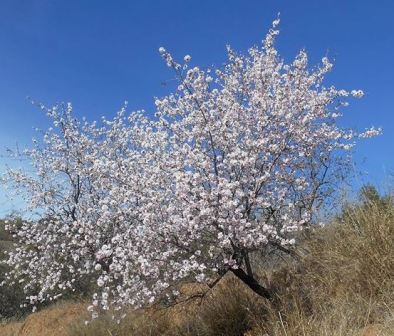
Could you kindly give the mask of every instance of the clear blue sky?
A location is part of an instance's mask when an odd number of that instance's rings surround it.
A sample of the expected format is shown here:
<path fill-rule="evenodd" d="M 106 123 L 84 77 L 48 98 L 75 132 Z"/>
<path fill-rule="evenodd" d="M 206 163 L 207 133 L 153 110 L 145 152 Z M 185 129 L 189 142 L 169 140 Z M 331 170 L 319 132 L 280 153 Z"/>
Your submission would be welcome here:
<path fill-rule="evenodd" d="M 45 116 L 28 102 L 27 96 L 49 105 L 64 101 L 73 102 L 77 115 L 95 119 L 103 115 L 112 116 L 126 99 L 131 109 L 146 109 L 150 114 L 153 109 L 153 97 L 166 94 L 169 89 L 160 84 L 173 76 L 160 58 L 157 49 L 162 45 L 179 58 L 191 53 L 194 63 L 202 66 L 221 65 L 225 59 L 225 45 L 230 44 L 237 50 L 244 51 L 253 44 L 260 43 L 273 19 L 281 12 L 281 33 L 278 43 L 279 50 L 286 60 L 291 60 L 300 48 L 306 48 L 314 64 L 326 55 L 335 59 L 335 67 L 327 82 L 346 89 L 361 88 L 366 92 L 366 98 L 353 102 L 341 124 L 349 127 L 364 128 L 372 125 L 384 127 L 384 136 L 360 144 L 356 151 L 357 168 L 365 173 L 361 181 L 372 181 L 381 187 L 394 167 L 394 114 L 392 101 L 394 94 L 394 0 L 329 0 L 262 0 L 244 1 L 238 0 L 110 1 L 0 0 L 0 152 L 16 143 L 27 146 L 34 135 L 33 127 L 46 128 Z M 0 193 L 0 216 L 13 207 Z"/>

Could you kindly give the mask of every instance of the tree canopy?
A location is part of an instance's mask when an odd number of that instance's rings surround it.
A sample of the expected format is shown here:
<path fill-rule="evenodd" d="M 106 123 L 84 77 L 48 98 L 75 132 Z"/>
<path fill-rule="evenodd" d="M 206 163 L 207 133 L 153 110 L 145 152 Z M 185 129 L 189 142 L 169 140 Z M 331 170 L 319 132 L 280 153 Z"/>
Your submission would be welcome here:
<path fill-rule="evenodd" d="M 251 253 L 262 250 L 268 246 L 287 251 L 295 244 L 295 232 L 312 223 L 314 208 L 323 202 L 342 169 L 349 151 L 357 139 L 377 135 L 379 130 L 372 128 L 360 133 L 342 128 L 336 122 L 349 96 L 360 98 L 364 93 L 360 90 L 346 91 L 323 85 L 323 79 L 333 66 L 325 56 L 319 66 L 310 68 L 306 51 L 301 50 L 292 63 L 286 64 L 280 57 L 274 45 L 280 20 L 275 20 L 261 46 L 250 48 L 246 54 L 238 54 L 228 47 L 228 62 L 223 68 L 207 69 L 190 66 L 191 56 L 185 56 L 183 63 L 178 63 L 164 47 L 158 50 L 168 66 L 174 70 L 178 83 L 175 92 L 155 101 L 156 115 L 151 119 L 142 111 L 126 114 L 126 105 L 114 119 L 91 123 L 74 117 L 71 104 L 48 108 L 41 106 L 54 123 L 26 154 L 34 167 L 34 175 L 21 170 L 9 170 L 3 181 L 13 190 L 28 201 L 28 210 L 40 210 L 40 220 L 29 221 L 16 231 L 19 246 L 9 254 L 8 263 L 12 268 L 7 276 L 8 282 L 22 282 L 30 304 L 53 300 L 74 288 L 78 278 L 89 276 L 94 278 L 98 288 L 90 308 L 95 316 L 97 309 L 130 305 L 137 307 L 153 303 L 159 296 L 176 294 L 176 284 L 188 278 L 211 285 L 227 272 L 232 272 L 260 295 L 269 298 L 270 292 L 256 281 L 249 258 Z"/>

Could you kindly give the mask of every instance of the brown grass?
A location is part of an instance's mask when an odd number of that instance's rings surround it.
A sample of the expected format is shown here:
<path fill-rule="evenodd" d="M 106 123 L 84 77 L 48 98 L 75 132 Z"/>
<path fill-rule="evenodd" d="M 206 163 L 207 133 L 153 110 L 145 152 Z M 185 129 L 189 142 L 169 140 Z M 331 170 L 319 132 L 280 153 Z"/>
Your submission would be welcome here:
<path fill-rule="evenodd" d="M 278 295 L 275 303 L 270 309 L 269 317 L 263 324 L 262 329 L 271 336 L 314 335 L 358 335 L 362 329 L 372 325 L 379 329 L 381 335 L 394 335 L 394 206 L 391 200 L 373 202 L 369 202 L 361 206 L 348 207 L 340 218 L 330 225 L 309 234 L 304 246 L 308 252 L 307 256 L 299 263 L 283 268 L 272 275 L 278 289 Z M 253 335 L 264 335 L 258 332 Z"/>
<path fill-rule="evenodd" d="M 69 302 L 61 302 L 63 303 L 58 303 L 48 308 L 38 312 L 30 314 L 27 318 L 22 321 L 13 321 L 6 324 L 0 325 L 0 336 L 6 336 L 69 336 L 69 327 L 84 316 L 85 320 L 87 318 L 86 309 L 86 304 Z"/>

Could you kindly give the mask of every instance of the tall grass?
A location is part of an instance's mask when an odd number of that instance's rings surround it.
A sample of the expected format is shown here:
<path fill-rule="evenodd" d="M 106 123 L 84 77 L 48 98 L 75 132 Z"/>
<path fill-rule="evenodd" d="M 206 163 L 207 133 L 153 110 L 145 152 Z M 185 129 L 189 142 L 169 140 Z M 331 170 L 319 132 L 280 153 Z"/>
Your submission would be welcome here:
<path fill-rule="evenodd" d="M 366 198 L 362 204 L 345 207 L 343 214 L 332 223 L 312 232 L 304 242 L 307 255 L 302 261 L 289 268 L 284 268 L 273 275 L 278 291 L 276 303 L 270 309 L 270 316 L 264 323 L 263 329 L 270 335 L 357 335 L 362 328 L 372 324 L 381 331 L 381 335 L 394 335 L 394 204 L 391 198 L 375 199 Z"/>

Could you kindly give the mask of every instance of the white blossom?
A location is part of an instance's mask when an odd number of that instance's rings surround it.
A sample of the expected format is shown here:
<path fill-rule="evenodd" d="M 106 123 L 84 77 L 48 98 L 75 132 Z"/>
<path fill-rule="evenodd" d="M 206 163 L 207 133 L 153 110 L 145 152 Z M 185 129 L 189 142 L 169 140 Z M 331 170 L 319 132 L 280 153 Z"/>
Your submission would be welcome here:
<path fill-rule="evenodd" d="M 325 57 L 319 67 L 310 69 L 306 52 L 302 50 L 291 64 L 285 64 L 274 47 L 279 19 L 274 22 L 261 47 L 252 47 L 245 56 L 228 49 L 228 62 L 222 69 L 205 70 L 198 67 L 185 71 L 162 46 L 159 51 L 166 64 L 174 70 L 179 82 L 179 89 L 165 97 L 155 99 L 156 119 L 148 119 L 141 110 L 128 115 L 124 106 L 113 119 L 89 123 L 74 116 L 70 104 L 44 109 L 54 125 L 26 153 L 35 168 L 35 174 L 10 168 L 3 181 L 28 203 L 27 211 L 41 213 L 41 219 L 28 221 L 18 228 L 9 223 L 10 230 L 19 232 L 17 248 L 9 252 L 7 262 L 12 268 L 7 275 L 9 282 L 23 280 L 29 304 L 55 300 L 64 293 L 74 290 L 79 279 L 92 278 L 99 288 L 89 308 L 95 318 L 99 309 L 129 305 L 139 307 L 153 303 L 171 284 L 193 277 L 200 282 L 208 282 L 229 271 L 243 271 L 249 255 L 270 246 L 288 248 L 295 244 L 294 232 L 311 223 L 313 218 L 313 210 L 332 188 L 330 184 L 346 162 L 340 152 L 353 147 L 355 139 L 380 134 L 380 129 L 371 128 L 360 134 L 342 128 L 334 122 L 343 112 L 337 110 L 337 100 L 348 97 L 347 91 L 321 85 L 332 64 Z M 350 91 L 356 97 L 362 96 L 362 90 Z M 183 61 L 190 62 L 188 54 Z"/>

